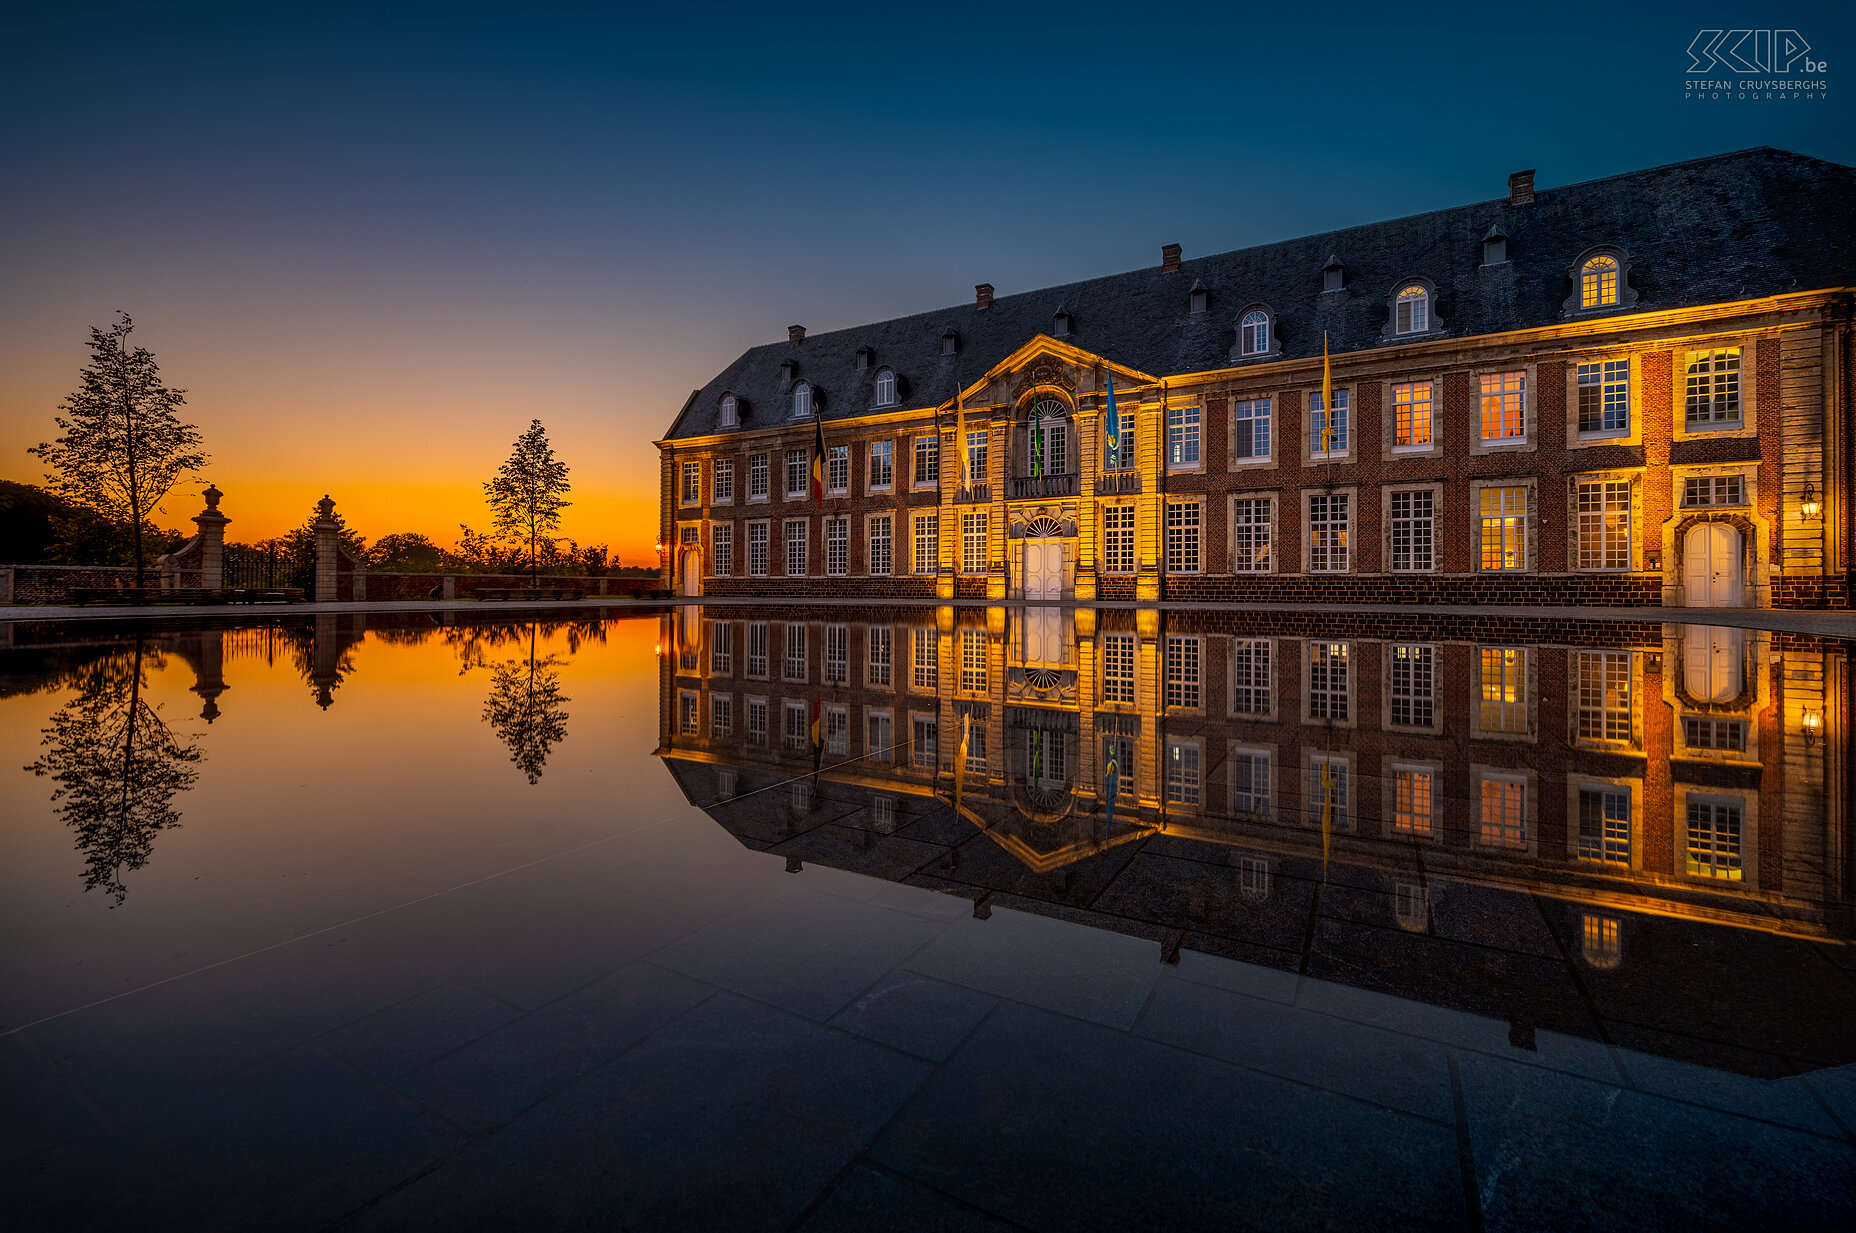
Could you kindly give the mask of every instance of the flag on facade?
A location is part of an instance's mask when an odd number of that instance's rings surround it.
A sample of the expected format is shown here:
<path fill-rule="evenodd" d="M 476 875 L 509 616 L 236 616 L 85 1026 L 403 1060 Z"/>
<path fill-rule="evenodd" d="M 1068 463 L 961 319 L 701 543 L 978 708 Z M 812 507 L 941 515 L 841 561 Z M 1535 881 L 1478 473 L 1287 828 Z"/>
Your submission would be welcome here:
<path fill-rule="evenodd" d="M 1121 466 L 1121 436 L 1117 406 L 1113 387 L 1112 370 L 1106 370 L 1107 382 L 1106 387 L 1105 426 L 1108 454 L 1108 466 L 1110 470 L 1119 470 Z"/>
<path fill-rule="evenodd" d="M 1331 446 L 1334 414 L 1333 407 L 1334 399 L 1328 350 L 1327 333 L 1324 329 L 1323 344 L 1322 393 L 1323 415 L 1322 452 L 1327 453 Z"/>
<path fill-rule="evenodd" d="M 813 778 L 815 783 L 819 772 L 824 744 L 822 726 L 822 717 L 820 695 L 815 692 L 811 710 L 810 737 L 813 755 Z"/>
<path fill-rule="evenodd" d="M 812 495 L 816 505 L 822 505 L 825 487 L 826 448 L 822 433 L 822 423 L 815 419 L 815 439 L 811 471 L 811 481 Z"/>
<path fill-rule="evenodd" d="M 1323 790 L 1322 829 L 1323 873 L 1325 877 L 1329 857 L 1333 812 L 1333 784 L 1330 772 L 1330 764 L 1324 760 L 1321 766 L 1321 783 Z"/>
<path fill-rule="evenodd" d="M 1118 795 L 1120 775 L 1115 741 L 1111 738 L 1108 742 L 1104 797 L 1106 806 L 1106 828 L 1112 830 L 1114 809 Z"/>
<path fill-rule="evenodd" d="M 1040 417 L 1039 404 L 1034 386 L 1029 416 L 1031 465 L 1033 478 L 1043 476 L 1043 431 Z"/>
<path fill-rule="evenodd" d="M 972 471 L 972 453 L 968 447 L 964 416 L 963 395 L 957 379 L 956 390 L 956 417 L 957 447 L 961 453 L 961 472 L 963 485 L 970 485 L 976 481 Z"/>
<path fill-rule="evenodd" d="M 960 809 L 964 780 L 964 773 L 967 763 L 971 728 L 971 714 L 969 713 L 963 717 L 962 735 L 954 770 L 954 806 L 957 813 Z"/>

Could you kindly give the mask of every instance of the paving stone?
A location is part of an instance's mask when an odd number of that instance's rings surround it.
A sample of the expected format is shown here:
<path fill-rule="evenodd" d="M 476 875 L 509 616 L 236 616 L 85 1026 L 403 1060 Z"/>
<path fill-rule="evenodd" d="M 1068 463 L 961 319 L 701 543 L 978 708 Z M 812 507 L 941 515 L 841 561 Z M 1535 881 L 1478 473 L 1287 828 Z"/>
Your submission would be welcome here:
<path fill-rule="evenodd" d="M 902 970 L 891 975 L 860 996 L 831 1020 L 832 1025 L 934 1061 L 944 1060 L 996 1003 L 995 998 Z"/>
<path fill-rule="evenodd" d="M 955 1204 L 917 1185 L 888 1173 L 861 1166 L 852 1170 L 832 1191 L 817 1211 L 800 1228 L 800 1233 L 878 1233 L 887 1229 L 912 1233 L 999 1233 L 1007 1227 L 987 1216 Z"/>
<path fill-rule="evenodd" d="M 449 983 L 430 990 L 328 1034 L 319 1043 L 378 1079 L 390 1081 L 479 1037 L 523 1014 L 519 1009 Z"/>

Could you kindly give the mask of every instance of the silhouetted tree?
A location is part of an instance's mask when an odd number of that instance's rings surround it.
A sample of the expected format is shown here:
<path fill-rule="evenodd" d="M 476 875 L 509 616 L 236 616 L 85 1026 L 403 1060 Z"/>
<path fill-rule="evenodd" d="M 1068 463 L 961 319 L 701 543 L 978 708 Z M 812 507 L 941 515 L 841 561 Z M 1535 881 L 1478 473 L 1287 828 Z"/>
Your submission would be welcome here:
<path fill-rule="evenodd" d="M 458 562 L 455 555 L 418 532 L 385 534 L 369 548 L 366 558 L 371 568 L 378 570 L 423 573 L 437 572 L 455 567 Z"/>
<path fill-rule="evenodd" d="M 80 388 L 64 400 L 56 423 L 64 435 L 28 450 L 49 465 L 53 491 L 124 524 L 133 533 L 135 574 L 139 585 L 145 573 L 144 526 L 179 478 L 204 466 L 208 456 L 199 449 L 201 438 L 195 426 L 181 421 L 175 411 L 184 404 L 184 391 L 164 386 L 152 353 L 142 347 L 128 348 L 124 342 L 134 327 L 128 315 L 121 312 L 111 330 L 91 329 L 91 361 L 80 370 Z"/>
<path fill-rule="evenodd" d="M 66 824 L 76 832 L 78 850 L 86 857 L 85 890 L 102 887 L 120 904 L 127 895 L 122 874 L 142 867 L 149 858 L 156 833 L 179 826 L 180 815 L 173 805 L 174 797 L 191 788 L 199 775 L 193 766 L 204 757 L 196 745 L 181 745 L 153 707 L 143 699 L 145 643 L 138 638 L 133 652 L 94 664 L 84 678 L 77 697 L 54 714 L 41 739 L 48 752 L 25 769 L 55 782 L 52 800 Z"/>
<path fill-rule="evenodd" d="M 493 479 L 485 483 L 486 497 L 492 512 L 492 531 L 498 536 L 524 545 L 531 572 L 538 574 L 543 543 L 552 548 L 554 531 L 558 530 L 561 510 L 572 504 L 563 498 L 570 489 L 567 467 L 556 459 L 540 419 L 534 419 L 529 429 L 515 441 L 513 451 Z"/>
<path fill-rule="evenodd" d="M 551 748 L 565 738 L 568 715 L 562 705 L 571 700 L 561 692 L 561 680 L 554 657 L 536 658 L 537 626 L 530 624 L 527 658 L 507 661 L 494 666 L 492 687 L 482 715 L 510 751 L 511 759 L 533 785 L 538 781 Z"/>

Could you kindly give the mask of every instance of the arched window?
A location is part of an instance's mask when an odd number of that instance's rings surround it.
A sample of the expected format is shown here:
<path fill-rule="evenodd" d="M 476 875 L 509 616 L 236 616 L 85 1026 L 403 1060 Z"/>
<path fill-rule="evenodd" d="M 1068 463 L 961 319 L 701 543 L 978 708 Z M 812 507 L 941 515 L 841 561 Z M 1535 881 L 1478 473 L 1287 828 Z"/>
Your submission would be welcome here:
<path fill-rule="evenodd" d="M 878 370 L 875 380 L 875 402 L 877 406 L 884 407 L 895 405 L 898 401 L 897 382 L 895 373 L 889 367 Z"/>
<path fill-rule="evenodd" d="M 1269 350 L 1269 314 L 1259 308 L 1244 315 L 1240 324 L 1240 355 L 1261 354 Z"/>
<path fill-rule="evenodd" d="M 738 425 L 738 400 L 732 393 L 727 393 L 722 398 L 719 405 L 719 413 L 720 427 L 731 428 Z"/>
<path fill-rule="evenodd" d="M 1429 294 L 1423 286 L 1412 284 L 1401 289 L 1397 297 L 1395 309 L 1395 333 L 1400 334 L 1424 333 L 1429 329 Z"/>
<path fill-rule="evenodd" d="M 793 396 L 793 414 L 795 418 L 809 418 L 813 413 L 813 398 L 812 389 L 808 383 L 801 381 L 794 387 Z"/>
<path fill-rule="evenodd" d="M 1612 306 L 1619 304 L 1619 263 L 1614 257 L 1601 254 L 1586 261 L 1580 269 L 1580 307 L 1585 308 Z"/>

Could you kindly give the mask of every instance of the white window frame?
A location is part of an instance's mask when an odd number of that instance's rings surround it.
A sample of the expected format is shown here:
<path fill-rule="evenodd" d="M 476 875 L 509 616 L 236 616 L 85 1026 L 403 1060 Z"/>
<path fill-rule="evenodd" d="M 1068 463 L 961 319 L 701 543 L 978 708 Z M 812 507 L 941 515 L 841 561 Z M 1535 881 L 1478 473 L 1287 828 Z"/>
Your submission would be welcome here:
<path fill-rule="evenodd" d="M 866 574 L 870 576 L 891 576 L 894 571 L 894 515 L 890 513 L 868 515 L 866 529 Z"/>
<path fill-rule="evenodd" d="M 886 367 L 878 370 L 875 378 L 874 389 L 875 405 L 879 407 L 893 407 L 899 402 L 898 385 L 896 375 L 892 369 Z"/>
<path fill-rule="evenodd" d="M 1420 284 L 1411 283 L 1401 287 L 1394 299 L 1393 334 L 1399 336 L 1413 336 L 1428 333 L 1431 327 L 1429 307 L 1430 292 Z"/>
<path fill-rule="evenodd" d="M 1442 706 L 1438 692 L 1443 658 L 1435 644 L 1408 642 L 1387 642 L 1382 644 L 1385 658 L 1385 724 L 1389 728 L 1441 732 Z"/>
<path fill-rule="evenodd" d="M 685 507 L 701 505 L 701 463 L 693 460 L 681 463 L 680 505 Z"/>
<path fill-rule="evenodd" d="M 929 434 L 914 437 L 912 453 L 911 488 L 916 489 L 929 489 L 939 486 L 939 468 L 940 438 L 938 434 Z"/>
<path fill-rule="evenodd" d="M 712 504 L 734 504 L 734 468 L 732 459 L 719 458 L 712 461 Z"/>
<path fill-rule="evenodd" d="M 1479 739 L 1531 740 L 1534 730 L 1533 654 L 1529 647 L 1479 644 L 1471 648 L 1474 656 L 1471 689 L 1472 734 Z M 1489 698 L 1489 653 L 1496 654 L 1495 698 Z M 1492 726 L 1485 721 L 1492 718 L 1498 722 Z M 1518 718 L 1520 727 L 1510 726 Z M 1509 698 L 1511 692 L 1519 694 L 1517 698 Z"/>
<path fill-rule="evenodd" d="M 1267 574 L 1275 572 L 1274 537 L 1276 495 L 1243 493 L 1233 495 L 1230 502 L 1230 519 L 1228 537 L 1230 548 L 1230 571 L 1237 574 Z"/>
<path fill-rule="evenodd" d="M 1201 713 L 1203 709 L 1203 688 L 1204 668 L 1203 641 L 1200 635 L 1169 635 L 1165 636 L 1163 652 L 1164 699 L 1167 711 Z"/>
<path fill-rule="evenodd" d="M 827 576 L 844 576 L 848 575 L 849 519 L 845 516 L 832 516 L 825 519 L 825 572 Z"/>
<path fill-rule="evenodd" d="M 1203 500 L 1166 501 L 1165 508 L 1165 541 L 1167 574 L 1198 574 L 1203 572 Z"/>
<path fill-rule="evenodd" d="M 1271 324 L 1269 312 L 1261 309 L 1253 309 L 1243 315 L 1239 326 L 1240 356 L 1253 356 L 1267 354 L 1271 348 Z"/>
<path fill-rule="evenodd" d="M 1232 465 L 1239 467 L 1273 463 L 1274 431 L 1274 400 L 1270 396 L 1248 399 L 1234 399 L 1230 404 L 1229 420 L 1230 454 Z M 1248 423 L 1250 454 L 1238 454 L 1239 427 Z"/>
<path fill-rule="evenodd" d="M 1528 372 L 1525 368 L 1478 373 L 1478 440 L 1483 449 L 1525 445 L 1529 438 Z M 1491 398 L 1500 403 L 1502 430 L 1495 436 L 1487 435 L 1487 414 Z M 1510 398 L 1514 401 L 1519 423 L 1519 431 L 1508 432 Z M 1498 384 L 1494 392 L 1489 389 L 1491 380 Z"/>
<path fill-rule="evenodd" d="M 809 518 L 783 519 L 783 561 L 784 577 L 806 577 L 809 566 Z M 798 540 L 794 539 L 795 528 L 798 528 Z M 798 545 L 795 553 L 795 541 Z"/>
<path fill-rule="evenodd" d="M 1303 722 L 1314 724 L 1352 727 L 1356 723 L 1352 699 L 1354 648 L 1347 640 L 1306 640 L 1303 661 L 1304 700 Z"/>
<path fill-rule="evenodd" d="M 1421 839 L 1436 839 L 1439 835 L 1439 801 L 1442 785 L 1441 768 L 1435 763 L 1400 759 L 1387 763 L 1385 772 L 1386 790 L 1385 816 L 1389 834 L 1406 835 Z M 1402 791 L 1408 782 L 1410 786 L 1409 792 Z"/>
<path fill-rule="evenodd" d="M 1570 503 L 1574 526 L 1574 570 L 1583 573 L 1626 573 L 1632 571 L 1635 554 L 1634 534 L 1636 485 L 1630 477 L 1615 475 L 1576 475 L 1572 477 L 1572 499 Z M 1619 494 L 1614 489 L 1622 489 L 1622 528 L 1616 526 L 1614 501 Z M 1597 489 L 1596 504 L 1587 509 L 1587 489 Z"/>
<path fill-rule="evenodd" d="M 792 396 L 792 415 L 794 419 L 810 419 L 814 411 L 812 392 L 812 388 L 808 382 L 800 381 L 794 386 Z"/>
<path fill-rule="evenodd" d="M 988 566 L 987 558 L 989 549 L 988 516 L 986 512 L 966 510 L 961 512 L 961 574 L 969 576 L 986 574 Z"/>
<path fill-rule="evenodd" d="M 1391 434 L 1391 449 L 1394 454 L 1433 452 L 1438 446 L 1436 395 L 1436 381 L 1431 378 L 1391 383 L 1388 422 Z M 1399 412 L 1401 408 L 1408 408 L 1408 439 L 1401 443 L 1399 437 Z M 1423 413 L 1423 438 L 1418 438 L 1419 409 Z"/>
<path fill-rule="evenodd" d="M 1352 570 L 1352 518 L 1354 494 L 1352 490 L 1324 491 L 1303 491 L 1305 548 L 1304 553 L 1305 570 L 1309 573 L 1344 574 Z M 1321 503 L 1321 518 L 1317 520 L 1317 502 Z M 1337 545 L 1332 538 L 1336 533 L 1340 537 Z M 1337 522 L 1334 514 L 1338 508 L 1339 518 Z"/>
<path fill-rule="evenodd" d="M 1163 796 L 1168 806 L 1195 809 L 1202 805 L 1204 794 L 1204 761 L 1201 741 L 1196 738 L 1168 737 L 1164 749 Z"/>
<path fill-rule="evenodd" d="M 1573 650 L 1569 683 L 1574 741 L 1578 746 L 1608 748 L 1635 746 L 1636 741 L 1635 655 L 1629 650 Z"/>
<path fill-rule="evenodd" d="M 748 577 L 769 577 L 770 549 L 770 522 L 766 520 L 755 520 L 747 523 L 747 555 Z"/>
<path fill-rule="evenodd" d="M 788 500 L 803 498 L 808 495 L 810 478 L 810 451 L 804 447 L 785 450 L 783 459 L 785 484 L 784 495 Z"/>
<path fill-rule="evenodd" d="M 1573 397 L 1570 420 L 1579 440 L 1588 441 L 1632 437 L 1635 417 L 1634 380 L 1633 364 L 1630 357 L 1609 356 L 1573 364 Z M 1589 393 L 1595 417 L 1588 422 L 1585 412 Z"/>
<path fill-rule="evenodd" d="M 1472 485 L 1473 515 L 1476 529 L 1473 546 L 1477 573 L 1527 573 L 1532 568 L 1531 535 L 1533 498 L 1532 485 L 1524 481 L 1492 480 Z M 1486 564 L 1486 545 L 1491 524 L 1497 527 L 1500 539 L 1497 565 Z M 1516 539 L 1517 557 L 1514 564 L 1508 564 L 1508 534 L 1511 522 Z M 1485 504 L 1490 494 L 1497 494 L 1498 507 L 1493 514 L 1486 511 Z M 1519 492 L 1520 506 L 1518 510 L 1511 508 L 1511 496 Z"/>
<path fill-rule="evenodd" d="M 1334 431 L 1327 450 L 1322 449 L 1322 433 L 1328 417 L 1322 402 L 1322 390 L 1312 390 L 1308 397 L 1310 434 L 1308 456 L 1312 460 L 1338 460 L 1351 457 L 1351 406 L 1350 389 L 1337 387 L 1333 390 L 1335 402 Z"/>
<path fill-rule="evenodd" d="M 1683 351 L 1683 413 L 1679 430 L 1685 435 L 1740 431 L 1747 426 L 1746 397 L 1748 386 L 1746 360 L 1751 348 L 1737 345 Z M 1733 411 L 1731 418 L 1722 418 L 1717 409 L 1729 401 Z M 1731 354 L 1731 368 L 1718 366 Z M 1703 410 L 1704 418 L 1696 418 L 1697 407 Z M 1723 392 L 1731 386 L 1731 399 Z M 1698 388 L 1703 395 L 1697 399 Z M 1703 366 L 1697 371 L 1698 362 Z"/>
<path fill-rule="evenodd" d="M 848 493 L 850 472 L 850 446 L 846 444 L 828 446 L 826 453 L 827 493 L 831 495 L 844 495 Z"/>
<path fill-rule="evenodd" d="M 909 627 L 910 678 L 910 692 L 933 694 L 939 690 L 938 634 L 934 627 Z"/>
<path fill-rule="evenodd" d="M 770 645 L 769 623 L 762 621 L 748 622 L 747 629 L 744 671 L 749 679 L 769 679 Z"/>
<path fill-rule="evenodd" d="M 805 683 L 809 680 L 808 629 L 804 622 L 788 622 L 783 625 L 782 681 L 794 683 Z"/>
<path fill-rule="evenodd" d="M 1526 771 L 1503 767 L 1477 767 L 1473 768 L 1476 785 L 1476 841 L 1478 846 L 1487 850 L 1532 853 L 1537 837 L 1534 822 L 1534 790 Z M 1490 787 L 1498 788 L 1495 800 L 1500 801 L 1500 814 L 1494 821 L 1499 838 L 1491 838 Z M 1508 804 L 1518 798 L 1518 818 L 1510 814 Z"/>
<path fill-rule="evenodd" d="M 1103 506 L 1103 573 L 1125 575 L 1136 573 L 1138 565 L 1137 515 L 1135 506 L 1130 504 Z"/>
<path fill-rule="evenodd" d="M 1227 653 L 1227 672 L 1230 688 L 1230 714 L 1237 719 L 1263 721 L 1273 720 L 1276 713 L 1275 686 L 1275 646 L 1273 640 L 1265 638 L 1233 638 Z"/>
<path fill-rule="evenodd" d="M 869 625 L 866 630 L 866 686 L 872 688 L 893 689 L 894 681 L 893 661 L 894 657 L 894 638 L 892 628 L 886 625 Z"/>
<path fill-rule="evenodd" d="M 749 503 L 767 502 L 770 498 L 770 454 L 765 452 L 749 455 L 749 470 L 748 499 Z"/>
<path fill-rule="evenodd" d="M 1137 697 L 1138 639 L 1134 633 L 1109 633 L 1102 636 L 1102 701 L 1109 705 L 1134 705 Z"/>
<path fill-rule="evenodd" d="M 910 541 L 912 573 L 919 576 L 937 574 L 939 570 L 939 512 L 923 513 L 915 512 L 910 517 Z"/>
<path fill-rule="evenodd" d="M 1432 573 L 1438 570 L 1437 507 L 1441 496 L 1435 487 L 1394 488 L 1387 491 L 1386 520 L 1387 533 L 1386 558 L 1388 572 L 1396 573 Z M 1405 533 L 1405 545 L 1401 551 L 1401 530 Z M 1407 508 L 1400 512 L 1401 498 Z"/>
<path fill-rule="evenodd" d="M 960 659 L 958 681 L 961 692 L 972 694 L 984 694 L 988 688 L 988 653 L 986 631 L 981 628 L 969 627 L 960 629 L 959 648 Z"/>
<path fill-rule="evenodd" d="M 1167 444 L 1166 448 L 1167 470 L 1172 471 L 1194 471 L 1203 469 L 1203 409 L 1199 404 L 1189 403 L 1169 407 L 1166 413 Z"/>
<path fill-rule="evenodd" d="M 719 404 L 719 428 L 735 428 L 739 425 L 738 400 L 736 396 L 731 393 L 724 395 Z"/>
<path fill-rule="evenodd" d="M 1268 821 L 1273 818 L 1275 799 L 1275 748 L 1270 746 L 1247 746 L 1232 744 L 1228 750 L 1227 759 L 1231 816 L 1249 821 Z M 1244 770 L 1240 778 L 1239 767 Z"/>
<path fill-rule="evenodd" d="M 1309 825 L 1318 828 L 1322 825 L 1324 808 L 1331 800 L 1332 806 L 1331 819 L 1332 831 L 1348 834 L 1353 831 L 1352 800 L 1352 754 L 1338 751 L 1307 751 L 1304 755 L 1306 819 Z M 1326 790 L 1321 783 L 1321 770 L 1324 765 L 1329 768 L 1330 782 Z"/>
<path fill-rule="evenodd" d="M 894 439 L 869 441 L 867 453 L 867 487 L 870 492 L 891 492 L 894 487 Z"/>
<path fill-rule="evenodd" d="M 710 571 L 712 577 L 727 577 L 733 574 L 733 523 L 715 523 L 711 529 L 711 552 Z"/>

